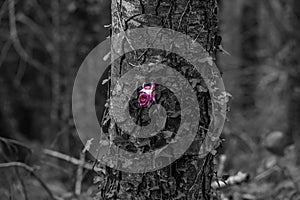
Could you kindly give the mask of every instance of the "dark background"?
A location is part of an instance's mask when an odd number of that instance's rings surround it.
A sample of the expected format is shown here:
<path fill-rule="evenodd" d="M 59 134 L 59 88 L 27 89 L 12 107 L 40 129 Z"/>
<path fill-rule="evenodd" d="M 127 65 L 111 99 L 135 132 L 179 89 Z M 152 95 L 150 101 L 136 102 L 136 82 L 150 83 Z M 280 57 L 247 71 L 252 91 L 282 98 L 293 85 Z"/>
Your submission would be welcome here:
<path fill-rule="evenodd" d="M 222 136 L 224 140 L 223 145 L 219 148 L 215 167 L 219 175 L 234 175 L 241 171 L 250 174 L 249 182 L 228 187 L 221 190 L 224 199 L 297 199 L 300 187 L 300 175 L 297 164 L 300 132 L 299 117 L 299 76 L 300 66 L 299 31 L 300 21 L 297 2 L 290 0 L 226 0 L 220 1 L 220 34 L 224 51 L 218 53 L 218 66 L 223 73 L 223 77 L 227 91 L 232 95 L 226 124 Z M 36 173 L 41 177 L 55 195 L 67 198 L 73 198 L 78 180 L 78 166 L 44 154 L 43 149 L 50 149 L 78 159 L 83 146 L 78 137 L 73 123 L 71 109 L 71 94 L 76 73 L 85 56 L 98 44 L 109 36 L 109 29 L 104 26 L 110 24 L 110 0 L 54 0 L 50 1 L 34 0 L 1 0 L 0 6 L 0 163 L 16 161 L 22 162 L 39 169 Z M 0 199 L 23 199 L 25 186 L 28 199 L 42 199 L 47 197 L 47 193 L 41 187 L 37 181 L 25 171 L 0 167 Z M 89 199 L 97 194 L 97 176 L 91 172 L 84 171 L 80 198 Z M 97 106 L 98 112 L 103 112 L 104 106 Z M 100 98 L 105 96 L 105 92 L 101 92 Z"/>

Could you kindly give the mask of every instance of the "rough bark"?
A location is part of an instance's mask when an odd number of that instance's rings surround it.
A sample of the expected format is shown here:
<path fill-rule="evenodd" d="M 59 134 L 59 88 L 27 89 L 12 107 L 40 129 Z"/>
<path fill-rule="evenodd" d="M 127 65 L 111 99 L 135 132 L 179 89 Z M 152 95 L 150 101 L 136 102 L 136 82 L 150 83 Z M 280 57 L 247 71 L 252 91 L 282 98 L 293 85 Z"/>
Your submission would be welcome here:
<path fill-rule="evenodd" d="M 107 168 L 108 175 L 105 178 L 105 183 L 100 186 L 101 190 L 100 199 L 136 199 L 140 200 L 145 199 L 210 199 L 212 194 L 211 187 L 211 181 L 213 177 L 213 160 L 214 156 L 210 154 L 203 158 L 198 157 L 199 150 L 205 136 L 205 131 L 199 130 L 193 143 L 188 151 L 179 159 L 169 166 L 157 171 L 140 174 L 129 174 L 111 169 Z M 180 1 L 168 0 L 112 0 L 112 35 L 124 30 L 150 26 L 169 28 L 186 34 L 195 39 L 213 56 L 215 50 L 214 46 L 214 42 L 217 31 L 217 4 L 215 0 L 184 0 Z M 157 50 L 152 49 L 146 52 L 144 51 L 138 51 L 124 55 L 118 60 L 112 64 L 111 75 L 111 89 L 116 84 L 116 80 L 132 68 L 132 64 L 144 64 L 157 63 L 158 55 L 162 55 L 165 64 L 174 68 L 180 69 L 180 67 L 190 65 L 180 60 L 177 55 L 171 54 Z M 204 92 L 198 92 L 197 96 L 201 109 L 201 120 L 200 124 L 207 128 L 209 124 L 210 100 L 209 91 Z M 191 73 L 186 76 L 187 79 L 198 79 L 202 87 L 206 88 L 200 75 Z M 123 41 L 112 41 L 112 43 L 119 43 Z M 115 57 L 112 50 L 112 58 Z"/>

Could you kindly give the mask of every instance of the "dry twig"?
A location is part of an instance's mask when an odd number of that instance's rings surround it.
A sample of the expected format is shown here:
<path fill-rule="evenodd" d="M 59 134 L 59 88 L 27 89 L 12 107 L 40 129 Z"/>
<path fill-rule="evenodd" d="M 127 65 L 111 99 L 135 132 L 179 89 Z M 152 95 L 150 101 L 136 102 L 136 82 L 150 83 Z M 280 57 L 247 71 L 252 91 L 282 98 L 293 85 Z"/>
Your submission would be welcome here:
<path fill-rule="evenodd" d="M 9 15 L 9 19 L 10 37 L 11 39 L 14 47 L 17 52 L 22 59 L 26 62 L 30 63 L 33 67 L 42 72 L 47 74 L 47 73 L 51 72 L 51 71 L 44 67 L 43 64 L 31 57 L 25 50 L 21 44 L 20 40 L 18 36 L 16 24 L 15 7 L 15 1 L 13 0 L 9 0 L 8 3 Z"/>
<path fill-rule="evenodd" d="M 25 183 L 23 179 L 20 175 L 19 169 L 17 168 L 15 168 L 15 171 L 18 179 L 22 187 L 21 187 L 23 195 L 24 195 L 25 200 L 29 200 L 28 197 L 27 191 Z"/>
<path fill-rule="evenodd" d="M 41 185 L 45 190 L 51 198 L 53 200 L 58 200 L 59 198 L 55 196 L 43 180 L 35 173 L 34 168 L 31 167 L 23 163 L 19 162 L 10 162 L 6 163 L 0 163 L 0 168 L 10 168 L 15 167 L 22 168 L 29 172 Z"/>
<path fill-rule="evenodd" d="M 2 4 L 1 8 L 0 9 L 0 22 L 1 24 L 2 17 L 5 12 L 6 4 L 7 4 L 7 0 L 5 0 Z"/>
<path fill-rule="evenodd" d="M 43 152 L 45 154 L 52 157 L 63 160 L 77 166 L 81 164 L 81 161 L 78 159 L 62 153 L 55 151 L 47 149 L 44 149 Z M 93 170 L 93 164 L 88 163 L 84 163 L 83 166 L 83 168 L 90 170 Z M 105 170 L 101 168 L 97 167 L 94 167 L 94 170 L 97 172 L 101 172 L 105 174 Z"/>
<path fill-rule="evenodd" d="M 11 41 L 9 40 L 8 39 L 1 50 L 0 57 L 0 69 L 1 67 L 4 62 L 8 52 L 11 46 Z"/>

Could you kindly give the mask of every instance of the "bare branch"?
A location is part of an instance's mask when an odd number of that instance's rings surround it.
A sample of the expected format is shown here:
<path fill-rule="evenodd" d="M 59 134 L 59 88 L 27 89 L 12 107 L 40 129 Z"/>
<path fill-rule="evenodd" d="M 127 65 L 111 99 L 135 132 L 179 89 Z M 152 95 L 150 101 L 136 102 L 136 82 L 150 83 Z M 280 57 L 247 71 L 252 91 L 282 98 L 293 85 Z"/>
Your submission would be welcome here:
<path fill-rule="evenodd" d="M 2 5 L 0 9 L 0 22 L 1 22 L 3 14 L 4 14 L 7 2 L 7 0 L 5 0 Z"/>
<path fill-rule="evenodd" d="M 272 1 L 268 0 L 262 0 L 262 2 L 266 9 L 266 10 L 270 11 L 267 13 L 270 15 L 270 19 L 271 17 L 273 23 L 276 28 L 282 35 L 286 35 L 285 38 L 290 38 L 288 37 L 295 38 L 299 39 L 300 37 L 298 33 L 293 30 L 284 23 L 282 21 L 281 16 L 278 16 L 278 14 L 274 8 L 273 4 L 272 6 Z"/>
<path fill-rule="evenodd" d="M 25 148 L 30 151 L 31 151 L 31 148 L 27 145 L 23 143 L 16 140 L 6 138 L 0 137 L 0 141 L 7 144 L 9 143 L 14 145 L 21 146 L 24 148 Z"/>
<path fill-rule="evenodd" d="M 82 184 L 83 176 L 83 168 L 84 168 L 83 166 L 85 162 L 85 154 L 84 152 L 80 152 L 80 164 L 78 166 L 76 174 L 75 191 L 75 195 L 80 195 L 81 193 Z"/>
<path fill-rule="evenodd" d="M 26 25 L 31 29 L 33 33 L 38 35 L 39 40 L 43 43 L 46 49 L 46 50 L 50 53 L 51 57 L 55 50 L 53 45 L 50 40 L 50 39 L 47 35 L 41 28 L 40 26 L 27 16 L 22 13 L 21 13 L 16 16 L 16 20 Z"/>
<path fill-rule="evenodd" d="M 78 159 L 70 156 L 53 150 L 47 149 L 43 149 L 42 151 L 45 155 L 62 160 L 77 166 L 81 164 L 81 161 Z M 32 151 L 32 148 L 31 148 L 27 145 L 18 141 L 1 137 L 0 136 L 0 141 L 4 142 L 5 143 L 10 143 L 16 145 L 21 146 L 31 151 Z M 83 166 L 85 169 L 97 172 L 101 172 L 105 174 L 106 173 L 105 170 L 99 167 L 94 166 L 93 168 L 94 164 L 87 163 L 85 162 Z"/>
<path fill-rule="evenodd" d="M 53 200 L 58 200 L 59 198 L 55 196 L 42 179 L 34 172 L 34 168 L 31 167 L 23 163 L 19 162 L 11 162 L 7 163 L 0 163 L 0 168 L 10 168 L 15 167 L 22 168 L 29 172 L 41 185 L 45 190 L 51 198 Z"/>
<path fill-rule="evenodd" d="M 74 165 L 80 165 L 81 163 L 82 162 L 78 159 L 62 153 L 55 151 L 47 149 L 45 149 L 44 148 L 43 153 L 49 156 L 63 160 L 68 162 Z M 84 163 L 83 168 L 90 170 L 93 170 L 93 165 L 88 163 Z M 97 167 L 94 167 L 94 169 L 96 172 L 100 172 L 99 171 L 105 174 L 105 170 L 101 168 Z"/>
<path fill-rule="evenodd" d="M 268 9 L 268 14 L 269 14 L 275 27 L 282 33 L 285 33 L 285 35 L 288 31 L 288 27 L 287 29 L 286 24 L 282 23 L 282 22 L 279 16 L 277 15 L 275 9 L 274 11 L 274 6 L 272 4 L 269 0 L 263 0 L 262 2 L 266 8 L 267 11 Z"/>
<path fill-rule="evenodd" d="M 5 60 L 7 54 L 11 46 L 11 41 L 9 40 L 7 40 L 3 47 L 1 51 L 0 58 L 0 69 Z"/>
<path fill-rule="evenodd" d="M 11 162 L 7 163 L 0 163 L 0 168 L 5 168 L 18 167 L 23 168 L 29 172 L 33 172 L 34 170 L 33 168 L 23 163 L 19 162 Z"/>
<path fill-rule="evenodd" d="M 179 23 L 177 28 L 178 32 L 180 27 L 181 27 L 182 21 L 183 19 L 186 14 L 191 2 L 191 0 L 189 0 L 187 3 L 183 13 L 182 14 L 180 18 Z"/>
<path fill-rule="evenodd" d="M 21 185 L 22 192 L 24 196 L 25 200 L 29 200 L 28 197 L 27 191 L 25 183 L 23 179 L 20 175 L 19 169 L 17 168 L 15 168 L 15 171 L 18 179 Z"/>
<path fill-rule="evenodd" d="M 19 55 L 25 62 L 29 62 L 33 67 L 40 71 L 44 73 L 48 73 L 52 71 L 44 67 L 44 65 L 38 61 L 34 59 L 29 55 L 28 54 L 22 46 L 19 39 L 17 31 L 16 23 L 15 10 L 15 1 L 13 0 L 9 0 L 8 5 L 9 13 L 9 17 L 10 35 L 11 39 L 13 43 L 13 45 L 15 49 Z"/>

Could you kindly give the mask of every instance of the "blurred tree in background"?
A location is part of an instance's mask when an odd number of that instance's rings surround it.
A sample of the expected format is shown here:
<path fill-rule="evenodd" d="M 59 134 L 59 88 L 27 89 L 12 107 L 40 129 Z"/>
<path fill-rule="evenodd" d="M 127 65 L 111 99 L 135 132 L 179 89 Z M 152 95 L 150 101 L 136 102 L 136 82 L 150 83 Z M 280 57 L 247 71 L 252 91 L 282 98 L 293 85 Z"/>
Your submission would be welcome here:
<path fill-rule="evenodd" d="M 239 104 L 239 108 L 244 110 L 244 115 L 249 115 L 251 110 L 255 109 L 255 105 L 256 85 L 252 82 L 257 82 L 258 60 L 259 33 L 259 2 L 261 1 L 254 0 L 252 1 L 246 2 L 242 5 L 240 26 L 239 31 L 241 39 L 240 48 L 240 52 L 241 62 L 239 70 L 240 70 L 241 74 L 239 82 L 240 84 L 240 94 L 238 99 L 236 100 Z"/>
<path fill-rule="evenodd" d="M 82 147 L 77 136 L 73 123 L 71 108 L 71 97 L 74 79 L 80 64 L 89 51 L 105 38 L 110 32 L 103 26 L 110 23 L 110 1 L 81 0 L 77 1 L 69 0 L 63 1 L 57 0 L 51 1 L 29 0 L 6 0 L 1 2 L 0 13 L 0 95 L 0 136 L 18 140 L 32 146 L 56 149 L 69 155 L 77 156 Z M 55 165 L 68 166 L 69 174 L 73 174 L 74 169 L 70 165 L 52 160 L 40 159 L 40 162 L 47 162 L 46 167 L 39 174 L 48 179 L 47 183 L 63 190 L 69 187 L 73 187 L 74 177 L 61 173 L 62 168 Z M 1 151 L 0 161 L 22 161 L 26 152 L 20 149 L 20 145 L 9 145 L 1 140 L 0 145 L 7 151 Z M 3 198 L 8 198 L 9 192 L 6 182 L 6 175 L 1 169 L 1 189 L 0 193 Z M 29 194 L 31 200 L 46 194 L 42 191 Z M 69 186 L 62 186 L 61 181 L 65 182 L 66 176 L 69 181 Z M 21 199 L 17 192 L 13 189 L 17 199 Z M 40 156 L 42 150 L 36 150 L 35 153 Z M 48 169 L 49 162 L 55 164 Z M 33 164 L 38 164 L 33 157 Z M 28 190 L 32 187 L 28 184 Z M 49 180 L 50 175 L 54 177 Z M 7 179 L 11 180 L 10 175 Z"/>
<path fill-rule="evenodd" d="M 109 23 L 109 2 L 101 1 L 62 1 L 56 0 L 49 2 L 35 1 L 23 1 L 7 0 L 3 2 L 1 9 L 1 41 L 2 47 L 0 64 L 1 76 L 1 118 L 6 122 L 0 124 L 5 127 L 1 130 L 2 135 L 12 138 L 25 138 L 48 143 L 52 141 L 57 137 L 67 137 L 72 131 L 71 102 L 71 94 L 74 80 L 78 67 L 84 57 L 96 44 L 104 39 L 109 32 L 105 30 L 104 25 Z M 63 138 L 64 143 L 69 139 Z M 57 134 L 59 131 L 61 135 Z"/>
<path fill-rule="evenodd" d="M 299 19 L 295 2 L 277 0 L 273 1 L 265 0 L 256 2 L 238 1 L 223 1 L 221 18 L 222 22 L 221 30 L 224 41 L 223 46 L 232 56 L 220 55 L 219 63 L 224 70 L 224 80 L 228 90 L 233 96 L 231 103 L 231 110 L 228 115 L 229 121 L 223 132 L 226 140 L 224 147 L 227 158 L 224 169 L 231 174 L 237 170 L 247 171 L 252 175 L 251 184 L 247 184 L 243 187 L 234 187 L 226 191 L 228 197 L 235 199 L 299 199 L 299 167 L 295 164 L 299 153 L 294 149 L 299 147 L 296 137 L 300 134 L 292 127 L 297 127 L 299 119 L 297 115 L 297 93 L 292 92 L 297 85 L 291 76 L 298 77 L 295 72 L 299 69 L 299 63 L 297 54 L 298 40 L 296 24 Z M 252 10 L 253 15 L 246 12 L 245 7 Z M 246 85 L 250 88 L 237 87 L 237 84 Z M 242 23 L 247 24 L 247 18 L 249 26 L 246 30 Z M 248 66 L 248 70 L 239 68 L 241 66 Z M 246 106 L 245 102 L 252 102 L 250 106 Z M 247 78 L 245 74 L 255 75 Z M 238 24 L 244 29 L 238 29 Z M 239 80 L 238 83 L 232 80 Z M 251 16 L 246 17 L 247 13 Z M 242 98 L 250 98 L 248 100 Z"/>

